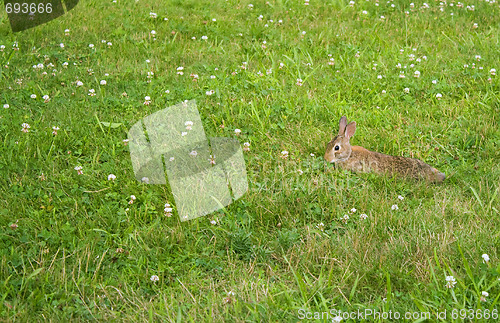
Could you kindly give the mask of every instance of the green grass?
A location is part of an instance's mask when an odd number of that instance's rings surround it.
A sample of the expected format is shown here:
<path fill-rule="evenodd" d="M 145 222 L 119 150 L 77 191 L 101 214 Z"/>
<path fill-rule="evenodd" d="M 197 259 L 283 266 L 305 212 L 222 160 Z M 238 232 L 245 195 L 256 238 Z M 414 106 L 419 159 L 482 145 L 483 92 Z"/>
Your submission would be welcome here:
<path fill-rule="evenodd" d="M 0 317 L 1 321 L 76 320 L 179 321 L 301 321 L 300 312 L 358 311 L 429 312 L 435 322 L 437 313 L 448 311 L 444 322 L 463 321 L 451 311 L 497 311 L 500 294 L 500 186 L 499 75 L 490 75 L 491 68 L 500 72 L 500 14 L 498 2 L 475 1 L 439 9 L 439 2 L 430 2 L 427 9 L 401 1 L 357 1 L 352 8 L 347 1 L 268 1 L 150 1 L 81 1 L 76 8 L 53 22 L 13 35 L 4 11 L 0 16 L 0 90 Z M 245 157 L 250 191 L 220 212 L 186 222 L 163 214 L 164 203 L 175 203 L 167 187 L 139 184 L 134 178 L 128 147 L 122 143 L 130 127 L 145 116 L 188 99 L 196 99 L 207 136 L 233 136 L 236 128 L 243 130 L 238 140 L 252 143 Z M 336 170 L 322 159 L 327 142 L 332 138 L 342 114 L 359 124 L 352 143 L 382 153 L 420 158 L 448 175 L 441 186 L 369 174 L 353 174 Z M 452 288 L 445 288 L 445 277 L 453 275 L 458 283 Z M 28 134 L 21 131 L 23 122 L 31 125 Z M 120 123 L 119 127 L 108 127 L 100 122 Z M 486 264 L 480 256 L 485 253 L 492 259 Z M 151 96 L 152 104 L 144 105 L 144 96 Z M 283 150 L 289 151 L 289 158 L 280 158 Z M 110 173 L 117 175 L 115 181 L 106 180 Z M 73 168 L 82 165 L 82 176 Z M 481 302 L 482 291 L 490 294 Z M 176 75 L 181 65 L 185 75 Z M 52 126 L 61 128 L 53 136 Z M 20 50 L 11 49 L 16 40 Z M 43 62 L 44 69 L 32 68 Z M 138 199 L 128 204 L 132 194 Z M 149 31 L 156 30 L 155 41 Z M 154 74 L 148 83 L 148 71 Z"/>

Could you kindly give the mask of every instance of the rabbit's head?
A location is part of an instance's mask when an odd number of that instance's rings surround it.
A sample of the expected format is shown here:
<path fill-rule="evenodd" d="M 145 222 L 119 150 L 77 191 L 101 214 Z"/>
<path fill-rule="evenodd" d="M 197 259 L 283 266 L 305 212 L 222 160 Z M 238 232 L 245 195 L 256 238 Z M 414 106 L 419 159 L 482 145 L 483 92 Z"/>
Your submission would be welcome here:
<path fill-rule="evenodd" d="M 327 145 L 326 152 L 324 156 L 325 160 L 331 163 L 342 161 L 346 161 L 350 157 L 352 150 L 349 140 L 354 135 L 356 128 L 356 122 L 351 122 L 347 125 L 347 119 L 344 115 L 340 120 L 339 125 L 339 131 L 337 136 L 331 141 Z"/>

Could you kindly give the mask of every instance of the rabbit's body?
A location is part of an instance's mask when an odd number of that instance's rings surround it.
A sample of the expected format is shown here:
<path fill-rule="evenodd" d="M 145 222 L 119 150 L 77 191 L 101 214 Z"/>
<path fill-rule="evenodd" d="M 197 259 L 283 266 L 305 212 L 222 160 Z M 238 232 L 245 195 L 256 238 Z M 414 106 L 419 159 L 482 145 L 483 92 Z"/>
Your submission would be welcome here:
<path fill-rule="evenodd" d="M 339 133 L 333 140 L 328 143 L 327 149 L 324 158 L 329 162 L 334 163 L 343 169 L 355 172 L 372 172 L 380 174 L 387 174 L 390 176 L 397 175 L 409 178 L 422 178 L 434 182 L 442 182 L 445 178 L 445 174 L 418 159 L 402 157 L 403 156 L 392 156 L 370 151 L 360 146 L 351 146 L 349 141 L 355 131 L 356 124 L 352 121 L 348 126 L 346 117 L 342 117 L 340 121 Z"/>

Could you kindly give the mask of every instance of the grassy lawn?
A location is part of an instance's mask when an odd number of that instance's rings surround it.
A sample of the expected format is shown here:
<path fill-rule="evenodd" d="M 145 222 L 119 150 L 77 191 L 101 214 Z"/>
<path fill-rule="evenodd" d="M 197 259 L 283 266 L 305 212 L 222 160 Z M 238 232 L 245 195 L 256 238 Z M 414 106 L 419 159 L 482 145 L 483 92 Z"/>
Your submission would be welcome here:
<path fill-rule="evenodd" d="M 364 317 L 368 321 L 415 321 L 429 313 L 428 321 L 461 322 L 465 317 L 494 322 L 500 313 L 500 156 L 500 11 L 498 1 L 441 2 L 380 1 L 230 0 L 224 1 L 82 0 L 72 11 L 49 23 L 18 33 L 12 33 L 5 10 L 0 17 L 0 321 L 77 321 L 98 320 L 153 321 L 331 321 L 339 312 L 343 322 L 363 317 L 345 315 L 352 312 L 394 313 L 391 318 Z M 232 137 L 251 146 L 244 154 L 250 188 L 242 198 L 218 212 L 181 223 L 169 185 L 146 185 L 135 180 L 126 138 L 130 126 L 156 111 L 195 98 L 207 136 Z M 432 184 L 372 174 L 354 174 L 337 169 L 323 160 L 326 144 L 336 134 L 341 115 L 357 123 L 357 131 L 350 143 L 387 154 L 418 158 L 447 174 L 444 184 Z M 164 204 L 173 206 L 173 216 L 165 216 Z"/>

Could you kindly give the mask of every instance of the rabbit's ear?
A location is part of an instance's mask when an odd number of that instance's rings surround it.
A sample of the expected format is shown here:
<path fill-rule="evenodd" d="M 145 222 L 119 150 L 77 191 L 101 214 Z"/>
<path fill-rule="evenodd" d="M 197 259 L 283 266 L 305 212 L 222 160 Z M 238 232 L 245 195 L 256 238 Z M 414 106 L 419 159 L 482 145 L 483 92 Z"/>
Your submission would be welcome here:
<path fill-rule="evenodd" d="M 342 116 L 339 123 L 339 135 L 344 135 L 347 123 L 347 118 L 344 116 Z"/>
<path fill-rule="evenodd" d="M 345 134 L 343 135 L 349 139 L 354 135 L 356 128 L 356 124 L 355 122 L 351 122 L 346 126 L 345 130 Z"/>

